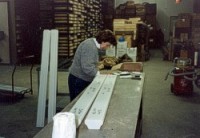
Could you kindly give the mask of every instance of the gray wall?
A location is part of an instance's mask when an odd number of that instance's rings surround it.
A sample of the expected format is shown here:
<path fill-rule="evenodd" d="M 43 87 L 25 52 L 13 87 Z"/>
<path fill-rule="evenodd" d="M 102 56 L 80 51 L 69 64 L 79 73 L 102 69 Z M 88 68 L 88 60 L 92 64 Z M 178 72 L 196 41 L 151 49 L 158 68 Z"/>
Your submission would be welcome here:
<path fill-rule="evenodd" d="M 1 4 L 0 13 L 0 30 L 1 30 L 5 31 L 6 35 L 6 36 L 5 40 L 1 43 L 0 44 L 1 45 L 0 48 L 0 58 L 2 55 L 3 61 L 1 63 L 7 64 L 11 64 L 16 62 L 16 47 L 15 42 L 16 38 L 15 33 L 15 19 L 14 4 L 14 0 L 0 0 Z M 4 7 L 5 2 L 8 2 L 8 6 L 6 10 L 4 9 L 7 7 Z M 8 10 L 8 13 L 6 13 L 4 12 Z"/>
<path fill-rule="evenodd" d="M 180 13 L 192 13 L 193 11 L 193 0 L 181 0 L 183 1 L 179 4 L 177 4 L 176 5 L 175 0 L 134 0 L 135 3 L 141 3 L 145 2 L 152 3 L 157 3 L 157 20 L 158 24 L 162 30 L 165 36 L 165 40 L 168 40 L 169 38 L 169 34 L 170 16 L 176 16 Z M 129 0 L 115 0 L 115 7 L 116 7 L 120 4 L 124 3 Z"/>
<path fill-rule="evenodd" d="M 8 3 L 6 2 L 0 2 L 0 20 L 1 18 L 0 25 L 0 31 L 3 31 L 4 33 L 4 39 L 2 40 L 0 40 L 0 55 L 1 61 L 0 63 L 10 63 L 10 53 L 9 49 L 10 51 L 9 45 L 10 47 L 9 42 L 9 26 L 8 22 L 9 24 L 8 19 Z"/>

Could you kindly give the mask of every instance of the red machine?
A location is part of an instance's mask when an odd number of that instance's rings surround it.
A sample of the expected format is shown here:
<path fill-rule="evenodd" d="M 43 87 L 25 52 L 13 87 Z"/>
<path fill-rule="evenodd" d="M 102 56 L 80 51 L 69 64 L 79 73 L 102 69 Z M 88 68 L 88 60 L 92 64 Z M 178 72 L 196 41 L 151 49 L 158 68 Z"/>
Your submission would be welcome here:
<path fill-rule="evenodd" d="M 194 73 L 193 74 L 194 69 L 191 68 L 179 69 L 178 68 L 174 70 L 172 75 L 174 76 L 174 83 L 171 84 L 171 92 L 173 92 L 175 94 L 185 94 L 183 93 L 191 94 L 193 91 L 193 81 L 190 79 L 192 78 Z"/>
<path fill-rule="evenodd" d="M 175 66 L 174 67 L 167 75 L 166 78 L 167 80 L 167 76 L 170 75 L 174 77 L 174 81 L 171 85 L 171 92 L 177 95 L 182 94 L 192 94 L 193 92 L 193 80 L 194 82 L 197 78 L 197 73 L 194 68 L 195 67 L 191 66 L 191 60 L 187 58 L 175 58 L 174 63 Z"/>

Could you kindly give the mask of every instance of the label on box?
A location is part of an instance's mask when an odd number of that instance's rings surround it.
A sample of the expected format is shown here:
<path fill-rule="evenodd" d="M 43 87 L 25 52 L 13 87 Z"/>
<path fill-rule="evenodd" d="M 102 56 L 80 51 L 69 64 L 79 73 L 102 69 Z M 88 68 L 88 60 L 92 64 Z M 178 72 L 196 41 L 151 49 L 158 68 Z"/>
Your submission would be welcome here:
<path fill-rule="evenodd" d="M 135 48 L 127 48 L 127 55 L 135 62 L 136 62 L 137 52 L 137 47 L 133 47 Z"/>
<path fill-rule="evenodd" d="M 122 57 L 125 53 L 126 55 L 127 50 L 122 48 L 117 48 L 117 53 L 116 57 L 119 58 L 117 57 Z"/>
<path fill-rule="evenodd" d="M 117 42 L 117 49 L 126 49 L 127 47 L 127 41 L 123 41 L 125 42 Z"/>
<path fill-rule="evenodd" d="M 106 56 L 115 57 L 116 52 L 115 51 L 115 47 L 113 46 L 109 48 L 106 50 Z"/>

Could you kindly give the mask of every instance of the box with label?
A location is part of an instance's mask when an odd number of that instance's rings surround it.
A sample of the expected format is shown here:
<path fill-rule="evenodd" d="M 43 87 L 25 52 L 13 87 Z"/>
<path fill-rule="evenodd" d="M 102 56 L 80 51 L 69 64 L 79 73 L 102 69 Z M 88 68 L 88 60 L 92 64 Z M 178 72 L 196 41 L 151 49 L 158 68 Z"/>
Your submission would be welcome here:
<path fill-rule="evenodd" d="M 137 47 L 133 47 L 135 48 L 127 48 L 127 55 L 134 61 L 132 62 L 136 62 L 137 58 Z"/>
<path fill-rule="evenodd" d="M 125 54 L 127 53 L 127 48 L 123 49 L 125 48 L 117 48 L 117 52 L 116 56 L 117 58 L 121 57 Z"/>
<path fill-rule="evenodd" d="M 129 47 L 129 48 L 133 46 L 133 35 L 128 35 L 124 34 L 126 35 L 115 35 L 116 39 L 119 40 L 120 38 L 120 37 L 124 36 L 125 40 L 126 42 L 127 40 L 127 47 Z"/>
<path fill-rule="evenodd" d="M 106 50 L 106 56 L 113 57 L 117 56 L 116 55 L 116 48 L 113 46 L 109 48 Z"/>
<path fill-rule="evenodd" d="M 117 44 L 117 49 L 126 49 L 127 47 L 127 41 L 121 42 L 118 41 Z"/>

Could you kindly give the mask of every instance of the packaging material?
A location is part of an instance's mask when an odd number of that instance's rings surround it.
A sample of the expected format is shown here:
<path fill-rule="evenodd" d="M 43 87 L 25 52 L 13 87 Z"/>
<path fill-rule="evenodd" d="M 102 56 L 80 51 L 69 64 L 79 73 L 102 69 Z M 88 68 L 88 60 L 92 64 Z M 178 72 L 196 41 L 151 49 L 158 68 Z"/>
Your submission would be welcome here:
<path fill-rule="evenodd" d="M 76 138 L 76 132 L 75 115 L 73 113 L 67 112 L 61 112 L 57 114 L 53 117 L 53 127 L 52 138 Z"/>
<path fill-rule="evenodd" d="M 107 57 L 103 59 L 103 64 L 105 69 L 110 69 L 118 63 L 118 59 L 114 57 Z"/>
<path fill-rule="evenodd" d="M 112 71 L 119 70 L 120 70 L 121 67 L 123 63 L 120 63 L 116 65 L 111 68 Z"/>

